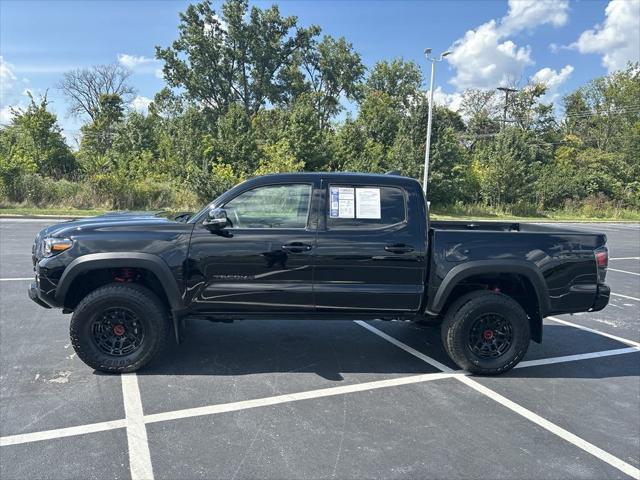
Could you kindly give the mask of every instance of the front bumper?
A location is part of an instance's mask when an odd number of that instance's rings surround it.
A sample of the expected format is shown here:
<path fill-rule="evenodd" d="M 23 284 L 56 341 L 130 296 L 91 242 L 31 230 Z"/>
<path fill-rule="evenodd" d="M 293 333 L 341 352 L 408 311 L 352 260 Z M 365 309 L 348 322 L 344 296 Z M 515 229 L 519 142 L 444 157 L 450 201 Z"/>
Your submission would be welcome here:
<path fill-rule="evenodd" d="M 40 292 L 35 281 L 30 284 L 28 291 L 29 298 L 39 305 L 45 308 L 53 308 L 43 300 L 40 296 Z"/>
<path fill-rule="evenodd" d="M 596 297 L 593 305 L 590 311 L 599 311 L 605 308 L 609 301 L 611 291 L 609 286 L 605 284 L 599 284 L 598 287 Z"/>

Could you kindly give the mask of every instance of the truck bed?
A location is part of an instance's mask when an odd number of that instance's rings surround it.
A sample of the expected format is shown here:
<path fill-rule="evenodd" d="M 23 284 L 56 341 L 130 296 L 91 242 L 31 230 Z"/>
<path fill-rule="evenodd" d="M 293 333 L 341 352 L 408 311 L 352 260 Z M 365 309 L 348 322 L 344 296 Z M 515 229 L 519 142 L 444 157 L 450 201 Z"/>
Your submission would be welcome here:
<path fill-rule="evenodd" d="M 563 225 L 543 225 L 531 223 L 488 221 L 429 221 L 430 228 L 434 230 L 458 230 L 489 231 L 514 232 L 541 233 L 567 233 L 576 234 L 584 233 L 586 232 L 568 228 Z"/>

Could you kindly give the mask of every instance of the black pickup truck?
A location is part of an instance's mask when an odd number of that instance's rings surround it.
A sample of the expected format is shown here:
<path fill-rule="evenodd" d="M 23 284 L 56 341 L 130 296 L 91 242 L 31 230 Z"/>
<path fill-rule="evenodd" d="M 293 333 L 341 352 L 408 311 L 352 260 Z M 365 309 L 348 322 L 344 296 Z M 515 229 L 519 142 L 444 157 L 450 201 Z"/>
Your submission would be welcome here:
<path fill-rule="evenodd" d="M 542 341 L 543 318 L 547 315 L 600 310 L 608 303 L 610 288 L 604 284 L 608 260 L 606 236 L 528 224 L 488 222 L 429 222 L 426 199 L 418 182 L 402 176 L 336 173 L 274 174 L 251 179 L 226 192 L 197 214 L 171 218 L 145 213 L 116 213 L 49 226 L 37 235 L 33 248 L 34 279 L 28 296 L 44 308 L 56 307 L 73 314 L 70 326 L 71 341 L 80 359 L 95 369 L 110 372 L 133 372 L 148 363 L 172 336 L 179 343 L 186 317 L 228 322 L 237 319 L 372 319 L 440 322 L 445 350 L 460 367 L 476 374 L 500 374 L 515 366 L 525 356 L 530 340 Z"/>

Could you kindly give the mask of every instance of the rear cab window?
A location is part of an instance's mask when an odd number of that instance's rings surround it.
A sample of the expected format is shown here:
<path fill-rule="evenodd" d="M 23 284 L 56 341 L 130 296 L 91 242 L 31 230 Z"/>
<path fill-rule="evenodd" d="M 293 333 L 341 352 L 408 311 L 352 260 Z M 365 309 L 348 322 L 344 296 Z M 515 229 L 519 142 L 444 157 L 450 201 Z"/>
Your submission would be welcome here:
<path fill-rule="evenodd" d="M 326 220 L 327 230 L 372 230 L 386 228 L 407 222 L 407 196 L 403 188 L 392 186 L 339 184 L 333 183 L 328 185 L 327 196 Z"/>

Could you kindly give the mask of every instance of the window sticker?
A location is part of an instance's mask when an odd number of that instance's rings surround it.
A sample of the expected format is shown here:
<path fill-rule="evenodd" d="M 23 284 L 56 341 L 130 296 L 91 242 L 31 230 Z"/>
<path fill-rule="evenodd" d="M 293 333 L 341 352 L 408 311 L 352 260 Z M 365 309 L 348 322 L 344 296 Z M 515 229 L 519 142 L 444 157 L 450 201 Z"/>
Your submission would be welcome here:
<path fill-rule="evenodd" d="M 380 188 L 356 188 L 356 217 L 363 219 L 381 219 L 381 203 Z"/>
<path fill-rule="evenodd" d="M 330 187 L 330 218 L 355 218 L 354 197 L 354 188 L 348 187 Z"/>

